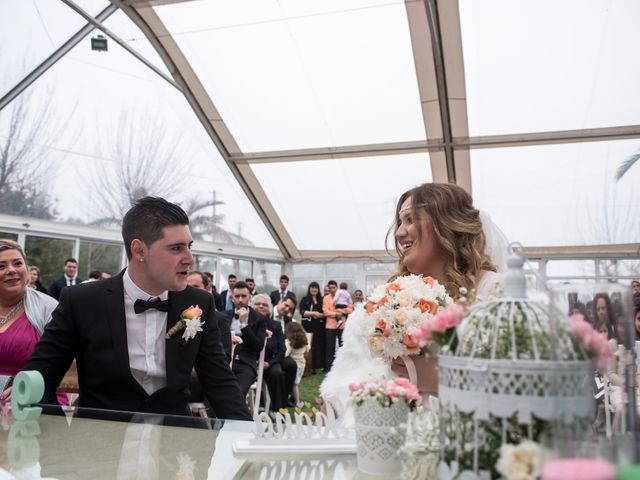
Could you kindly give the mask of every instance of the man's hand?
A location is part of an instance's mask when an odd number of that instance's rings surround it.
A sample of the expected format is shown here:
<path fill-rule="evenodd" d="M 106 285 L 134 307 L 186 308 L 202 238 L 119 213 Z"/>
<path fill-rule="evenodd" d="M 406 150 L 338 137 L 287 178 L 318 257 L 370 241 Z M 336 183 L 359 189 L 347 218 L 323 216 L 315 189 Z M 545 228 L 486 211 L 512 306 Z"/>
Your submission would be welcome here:
<path fill-rule="evenodd" d="M 238 315 L 238 318 L 242 327 L 246 326 L 248 322 L 249 310 L 245 307 L 241 307 L 236 310 L 236 314 Z"/>
<path fill-rule="evenodd" d="M 10 400 L 11 398 L 12 387 L 8 387 L 7 389 L 2 392 L 2 394 L 0 394 L 0 400 Z"/>
<path fill-rule="evenodd" d="M 270 368 L 270 364 L 268 362 L 264 361 L 263 364 L 263 370 L 268 370 Z"/>

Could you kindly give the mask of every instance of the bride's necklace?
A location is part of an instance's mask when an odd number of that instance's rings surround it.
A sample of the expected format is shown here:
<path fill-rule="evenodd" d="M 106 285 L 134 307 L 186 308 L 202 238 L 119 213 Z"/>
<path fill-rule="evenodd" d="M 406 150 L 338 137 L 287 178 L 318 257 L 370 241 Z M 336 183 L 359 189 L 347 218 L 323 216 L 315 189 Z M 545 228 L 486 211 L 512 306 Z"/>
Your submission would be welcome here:
<path fill-rule="evenodd" d="M 4 325 L 7 321 L 11 319 L 22 306 L 23 304 L 23 300 L 21 300 L 5 315 L 0 315 L 0 326 Z"/>

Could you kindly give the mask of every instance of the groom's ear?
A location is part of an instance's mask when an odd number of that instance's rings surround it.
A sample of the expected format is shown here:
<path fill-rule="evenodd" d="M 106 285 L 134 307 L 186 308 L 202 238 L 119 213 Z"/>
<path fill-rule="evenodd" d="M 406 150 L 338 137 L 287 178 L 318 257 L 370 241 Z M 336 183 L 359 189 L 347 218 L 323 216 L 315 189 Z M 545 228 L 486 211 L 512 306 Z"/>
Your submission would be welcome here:
<path fill-rule="evenodd" d="M 132 261 L 137 263 L 144 261 L 147 251 L 146 245 L 139 239 L 133 239 L 131 243 Z"/>

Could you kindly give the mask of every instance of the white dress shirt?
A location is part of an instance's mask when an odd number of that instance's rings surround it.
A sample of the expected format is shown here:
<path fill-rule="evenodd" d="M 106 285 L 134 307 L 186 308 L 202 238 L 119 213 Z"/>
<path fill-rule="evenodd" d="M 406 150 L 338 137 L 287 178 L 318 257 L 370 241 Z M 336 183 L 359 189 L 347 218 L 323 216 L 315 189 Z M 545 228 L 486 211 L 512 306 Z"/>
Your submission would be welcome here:
<path fill-rule="evenodd" d="M 132 375 L 149 395 L 166 386 L 166 359 L 165 355 L 166 345 L 165 335 L 168 314 L 155 309 L 149 309 L 142 313 L 134 314 L 134 302 L 139 299 L 148 301 L 152 298 L 168 299 L 168 291 L 156 296 L 148 294 L 135 285 L 126 270 L 123 276 L 125 316 L 129 362 Z"/>
<path fill-rule="evenodd" d="M 71 277 L 70 277 L 65 274 L 64 275 L 66 281 L 66 285 L 68 286 L 72 286 L 76 284 L 76 282 L 77 276 Z"/>

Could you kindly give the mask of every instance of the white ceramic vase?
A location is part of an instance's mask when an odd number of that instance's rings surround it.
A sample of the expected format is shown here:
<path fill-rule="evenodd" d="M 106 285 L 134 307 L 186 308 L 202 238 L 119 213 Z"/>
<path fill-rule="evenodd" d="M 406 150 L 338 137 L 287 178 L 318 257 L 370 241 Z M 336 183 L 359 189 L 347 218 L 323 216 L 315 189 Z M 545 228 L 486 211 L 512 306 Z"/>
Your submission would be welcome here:
<path fill-rule="evenodd" d="M 357 462 L 359 471 L 368 475 L 390 476 L 400 474 L 402 467 L 399 455 L 399 449 L 405 444 L 406 430 L 409 409 L 405 401 L 401 401 L 389 407 L 384 407 L 374 398 L 368 398 L 360 405 L 355 408 L 355 415 L 357 450 Z"/>

